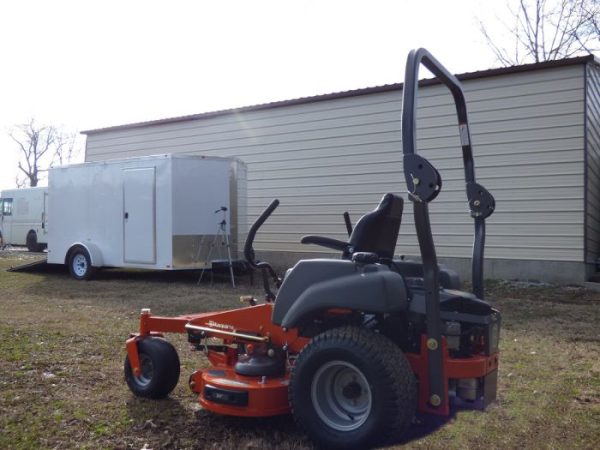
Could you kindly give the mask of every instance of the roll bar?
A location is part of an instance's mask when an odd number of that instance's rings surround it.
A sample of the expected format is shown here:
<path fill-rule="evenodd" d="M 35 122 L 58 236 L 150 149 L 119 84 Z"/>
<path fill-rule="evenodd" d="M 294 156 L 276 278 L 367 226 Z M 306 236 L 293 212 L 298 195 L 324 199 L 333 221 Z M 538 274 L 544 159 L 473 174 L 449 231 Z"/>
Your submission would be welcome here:
<path fill-rule="evenodd" d="M 431 71 L 451 92 L 455 102 L 463 159 L 467 197 L 471 215 L 475 222 L 475 237 L 473 246 L 472 273 L 473 292 L 478 298 L 484 299 L 483 272 L 483 260 L 485 237 L 485 219 L 491 215 L 495 208 L 495 201 L 492 195 L 482 186 L 476 183 L 466 102 L 461 85 L 457 78 L 449 72 L 426 50 L 421 48 L 410 52 L 407 61 L 403 93 L 402 134 L 405 177 L 410 197 L 416 207 L 421 204 L 426 204 L 434 199 L 441 191 L 441 178 L 437 170 L 424 158 L 415 154 L 416 144 L 416 112 L 418 84 L 418 71 L 421 64 Z M 425 239 L 424 244 L 432 247 L 425 252 L 435 256 L 435 249 L 432 239 Z"/>
<path fill-rule="evenodd" d="M 485 239 L 485 219 L 491 215 L 495 208 L 495 201 L 492 195 L 482 186 L 476 183 L 467 110 L 465 98 L 461 85 L 457 78 L 453 75 L 426 50 L 422 48 L 410 52 L 407 60 L 403 91 L 402 134 L 404 172 L 410 199 L 413 203 L 416 230 L 423 264 L 427 322 L 430 402 L 433 406 L 444 397 L 445 389 L 443 385 L 443 365 L 441 339 L 439 270 L 429 216 L 428 203 L 437 197 L 442 187 L 442 179 L 436 168 L 426 159 L 416 154 L 416 115 L 418 84 L 418 72 L 421 64 L 431 71 L 450 91 L 455 103 L 464 168 L 467 199 L 475 227 L 472 254 L 472 275 L 473 293 L 480 299 L 484 299 L 483 262 Z"/>

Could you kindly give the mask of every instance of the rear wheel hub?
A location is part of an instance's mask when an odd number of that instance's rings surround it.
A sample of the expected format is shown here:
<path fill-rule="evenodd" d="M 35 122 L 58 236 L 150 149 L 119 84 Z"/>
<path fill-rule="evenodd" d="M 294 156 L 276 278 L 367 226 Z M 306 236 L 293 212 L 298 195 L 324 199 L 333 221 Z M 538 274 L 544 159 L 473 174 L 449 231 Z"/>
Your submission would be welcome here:
<path fill-rule="evenodd" d="M 322 366 L 314 375 L 311 390 L 311 400 L 320 419 L 330 427 L 339 431 L 352 431 L 362 426 L 370 414 L 372 405 L 372 395 L 370 387 L 364 374 L 355 366 L 345 361 L 332 361 Z"/>

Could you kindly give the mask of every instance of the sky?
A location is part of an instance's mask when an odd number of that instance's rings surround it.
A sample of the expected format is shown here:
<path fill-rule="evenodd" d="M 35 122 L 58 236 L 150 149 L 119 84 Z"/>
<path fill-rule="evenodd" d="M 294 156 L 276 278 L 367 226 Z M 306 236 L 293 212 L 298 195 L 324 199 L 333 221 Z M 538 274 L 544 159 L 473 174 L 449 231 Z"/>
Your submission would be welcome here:
<path fill-rule="evenodd" d="M 403 81 L 406 56 L 412 48 L 426 47 L 454 74 L 499 66 L 480 34 L 478 19 L 500 31 L 498 19 L 503 20 L 504 1 L 466 0 L 408 0 L 226 1 L 136 1 L 132 0 L 74 1 L 3 1 L 0 5 L 0 189 L 14 188 L 19 154 L 16 145 L 7 135 L 11 128 L 35 118 L 37 122 L 56 126 L 70 132 L 205 112 L 399 82 Z M 79 145 L 83 148 L 85 140 L 81 135 Z"/>

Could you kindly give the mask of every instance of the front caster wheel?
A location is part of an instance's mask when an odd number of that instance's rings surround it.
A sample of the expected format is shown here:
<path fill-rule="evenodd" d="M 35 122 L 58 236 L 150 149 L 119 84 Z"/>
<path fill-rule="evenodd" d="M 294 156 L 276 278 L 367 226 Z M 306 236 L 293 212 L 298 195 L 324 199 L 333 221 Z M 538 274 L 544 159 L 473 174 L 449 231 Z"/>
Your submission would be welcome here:
<path fill-rule="evenodd" d="M 416 409 L 416 381 L 409 364 L 401 350 L 387 338 L 370 330 L 354 327 L 344 327 L 327 331 L 315 337 L 301 352 L 292 371 L 290 383 L 290 402 L 295 420 L 311 439 L 324 448 L 365 448 L 398 438 L 410 425 Z"/>
<path fill-rule="evenodd" d="M 125 358 L 124 369 L 125 379 L 129 388 L 136 396 L 157 399 L 165 398 L 174 389 L 178 382 L 180 373 L 180 362 L 176 350 L 170 343 L 163 339 L 151 337 L 140 340 L 137 344 L 141 370 L 140 376 L 134 376 L 128 357 Z"/>

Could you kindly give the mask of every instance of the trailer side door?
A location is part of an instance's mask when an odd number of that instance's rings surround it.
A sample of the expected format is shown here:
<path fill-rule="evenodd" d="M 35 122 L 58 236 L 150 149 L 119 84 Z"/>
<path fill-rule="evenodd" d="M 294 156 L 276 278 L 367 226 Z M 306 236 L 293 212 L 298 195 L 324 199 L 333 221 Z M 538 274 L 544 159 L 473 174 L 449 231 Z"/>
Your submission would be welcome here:
<path fill-rule="evenodd" d="M 145 168 L 123 169 L 123 201 L 124 247 L 124 261 L 131 263 L 145 263 L 152 264 L 156 262 L 156 227 L 155 188 L 156 180 L 154 167 Z"/>

